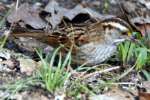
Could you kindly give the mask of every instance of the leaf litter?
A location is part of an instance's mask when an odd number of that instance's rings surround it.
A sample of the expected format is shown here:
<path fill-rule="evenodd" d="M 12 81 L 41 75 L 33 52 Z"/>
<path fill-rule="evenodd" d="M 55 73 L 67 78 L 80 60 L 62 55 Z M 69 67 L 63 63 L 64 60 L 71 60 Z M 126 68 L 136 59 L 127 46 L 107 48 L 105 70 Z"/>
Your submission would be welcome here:
<path fill-rule="evenodd" d="M 35 31 L 41 34 L 41 35 L 46 33 L 46 29 L 50 30 L 48 34 L 52 34 L 52 32 L 57 32 L 60 27 L 61 27 L 62 23 L 68 25 L 68 23 L 74 24 L 74 23 L 79 25 L 86 21 L 90 19 L 98 20 L 102 20 L 108 18 L 115 17 L 116 15 L 117 14 L 112 15 L 108 14 L 108 15 L 101 14 L 91 9 L 92 8 L 84 7 L 83 5 L 79 4 L 72 8 L 67 8 L 60 6 L 58 2 L 51 0 L 44 8 L 40 6 L 35 7 L 34 3 L 33 5 L 27 3 L 21 4 L 17 10 L 15 8 L 7 18 L 7 20 L 10 26 L 13 26 L 12 31 L 12 35 L 16 32 L 15 28 L 18 29 L 18 25 L 20 29 L 20 34 L 22 34 L 27 31 L 30 34 Z M 10 51 L 4 50 L 4 52 L 2 48 L 3 53 L 5 53 L 4 58 L 4 62 L 2 59 L 1 63 L 4 68 L 3 64 L 10 69 L 10 72 L 14 73 L 18 73 L 14 70 L 9 68 L 10 66 L 11 68 L 14 63 L 14 61 L 10 59 L 10 55 L 14 57 L 18 62 L 19 60 L 19 67 L 21 71 L 19 74 L 21 74 L 25 73 L 25 75 L 29 76 L 33 74 L 33 72 L 36 72 L 38 68 L 37 67 L 39 63 L 37 61 L 33 60 L 29 57 L 22 58 L 23 54 L 22 53 L 20 58 L 16 57 L 17 53 L 10 53 Z M 94 100 L 98 98 L 102 98 L 108 100 L 117 100 L 121 99 L 126 100 L 133 100 L 134 95 L 135 96 L 139 96 L 139 98 L 143 98 L 143 95 L 149 95 L 149 94 L 141 92 L 138 93 L 140 94 L 133 95 L 131 96 L 130 92 L 126 92 L 125 90 L 120 90 L 120 88 L 114 89 L 113 87 L 105 86 L 104 90 L 109 87 L 112 90 L 108 92 L 108 90 L 105 94 L 104 91 L 100 90 L 99 93 L 104 93 L 102 94 L 98 94 L 95 96 L 89 97 L 89 99 Z M 94 86 L 95 80 L 100 81 L 100 85 L 103 80 L 103 79 L 108 80 L 114 75 L 119 73 L 121 75 L 120 70 L 113 71 L 112 73 L 110 72 L 98 75 L 97 74 L 102 71 L 98 71 L 101 70 L 102 66 L 98 66 L 96 70 L 91 69 L 84 73 L 84 70 L 83 72 L 86 76 L 90 76 L 87 80 L 81 81 L 83 82 L 91 88 L 89 84 L 87 83 L 94 83 L 92 84 L 96 89 L 100 88 L 95 84 Z M 144 31 L 149 31 L 149 14 L 148 17 L 144 18 L 139 15 L 135 17 L 134 14 L 136 9 L 135 3 L 130 3 L 132 1 L 129 1 L 130 4 L 135 6 L 130 6 L 134 8 L 130 8 L 126 9 L 128 13 L 133 13 L 127 15 L 132 15 L 130 19 L 130 22 L 136 26 L 139 30 L 139 31 L 144 34 L 148 34 Z M 26 49 L 33 52 L 35 47 L 44 48 L 48 47 L 44 44 L 39 44 L 33 41 L 39 41 L 29 38 L 22 39 L 22 36 L 20 41 L 15 42 L 18 44 L 22 42 L 21 46 Z M 145 5 L 146 9 L 149 9 L 149 2 L 145 0 L 139 1 L 141 0 L 137 0 L 136 4 L 137 3 L 141 3 L 139 4 Z M 29 93 L 25 91 L 21 95 L 17 94 L 16 98 L 22 98 L 22 100 L 26 97 Z M 76 79 L 80 78 L 81 73 L 77 71 L 78 72 L 74 73 L 74 68 L 71 72 L 72 75 L 77 74 L 77 77 L 70 77 Z M 43 91 L 42 93 L 37 93 L 36 91 L 35 96 L 36 97 L 40 94 L 42 94 L 42 97 L 38 97 L 48 100 L 48 96 L 43 95 Z M 59 93 L 56 97 L 60 95 L 64 100 L 65 96 L 61 96 L 66 92 Z M 56 35 L 61 36 L 61 32 Z M 85 96 L 83 91 L 83 95 L 77 95 L 80 96 Z M 9 58 L 6 58 L 6 55 L 9 55 Z M 125 3 L 123 0 L 123 5 L 128 3 Z M 78 20 L 73 20 L 77 18 L 79 16 Z M 92 74 L 90 73 L 98 73 L 96 74 L 90 75 Z M 89 19 L 82 19 L 86 17 Z M 73 88 L 79 88 L 77 87 L 70 87 Z M 149 12 L 144 10 L 143 12 Z M 30 43 L 34 42 L 32 45 Z M 82 87 L 84 91 L 85 88 Z M 31 48 L 30 50 L 27 48 Z M 129 77 L 127 77 L 128 81 Z M 114 90 L 116 91 L 118 92 L 114 92 Z M 123 81 L 127 80 L 125 79 L 126 80 L 121 80 Z M 80 16 L 83 15 L 85 16 Z M 27 43 L 24 42 L 26 41 Z M 135 75 L 137 74 L 132 74 Z M 99 77 L 98 79 L 96 78 Z M 14 81 L 16 80 L 15 78 Z M 132 86 L 135 87 L 137 86 Z M 72 97 L 67 97 L 70 98 Z M 86 99 L 88 98 L 83 98 Z"/>

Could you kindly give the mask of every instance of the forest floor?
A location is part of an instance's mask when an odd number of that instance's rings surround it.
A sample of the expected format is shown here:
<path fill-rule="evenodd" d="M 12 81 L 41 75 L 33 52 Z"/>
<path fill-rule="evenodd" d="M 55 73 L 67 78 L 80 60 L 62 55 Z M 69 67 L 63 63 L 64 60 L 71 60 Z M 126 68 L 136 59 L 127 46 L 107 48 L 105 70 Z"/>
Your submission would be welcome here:
<path fill-rule="evenodd" d="M 0 0 L 0 100 L 150 100 L 150 24 L 150 0 L 14 0 Z M 135 36 L 136 40 L 127 40 L 117 45 L 117 51 L 112 56 L 98 64 L 81 63 L 81 60 L 74 61 L 74 55 L 78 55 L 79 51 L 71 45 L 78 45 L 79 47 L 96 39 L 96 37 L 86 38 L 88 30 L 87 26 L 97 25 L 97 28 L 101 27 L 94 23 L 97 23 L 109 19 L 113 22 L 114 18 L 120 19 L 120 20 L 127 23 L 130 27 L 132 29 L 131 34 Z M 122 25 L 121 21 L 117 24 Z M 90 49 L 90 47 L 86 50 Z"/>

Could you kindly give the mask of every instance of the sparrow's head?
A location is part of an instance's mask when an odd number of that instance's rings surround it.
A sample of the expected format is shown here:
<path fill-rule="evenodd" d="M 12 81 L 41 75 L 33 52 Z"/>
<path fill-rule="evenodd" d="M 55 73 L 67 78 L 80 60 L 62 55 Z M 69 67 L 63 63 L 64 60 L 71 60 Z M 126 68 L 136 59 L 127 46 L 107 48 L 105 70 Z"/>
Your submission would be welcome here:
<path fill-rule="evenodd" d="M 125 41 L 127 39 L 131 39 L 132 37 L 132 33 L 131 35 L 132 30 L 129 24 L 127 23 L 123 20 L 119 18 L 111 18 L 109 19 L 103 20 L 101 23 L 104 28 L 105 32 L 105 36 L 108 41 L 111 41 L 111 43 L 119 43 Z"/>

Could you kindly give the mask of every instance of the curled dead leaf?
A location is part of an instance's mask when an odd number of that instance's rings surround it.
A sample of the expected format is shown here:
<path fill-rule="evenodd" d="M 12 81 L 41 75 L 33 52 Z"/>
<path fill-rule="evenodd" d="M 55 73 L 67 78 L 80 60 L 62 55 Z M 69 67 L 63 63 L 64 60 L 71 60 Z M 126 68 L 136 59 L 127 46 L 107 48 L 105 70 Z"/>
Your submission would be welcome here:
<path fill-rule="evenodd" d="M 80 5 L 80 4 L 76 6 L 72 9 L 67 9 L 63 7 L 59 6 L 59 4 L 55 1 L 52 0 L 52 2 L 51 0 L 45 8 L 44 11 L 45 12 L 49 13 L 48 16 L 47 15 L 45 19 L 52 25 L 53 29 L 57 27 L 64 19 L 68 19 L 70 21 L 74 20 L 78 15 L 79 18 L 78 19 L 77 21 L 79 22 L 82 22 L 86 20 L 91 18 L 96 19 L 101 19 L 101 20 L 106 18 L 115 17 L 112 15 L 102 15 L 95 11 L 87 7 L 83 7 L 83 5 Z M 83 15 L 85 16 L 80 16 L 80 18 L 79 15 Z M 88 19 L 85 19 L 86 18 Z"/>
<path fill-rule="evenodd" d="M 12 24 L 15 23 L 19 23 L 21 20 L 25 25 L 29 25 L 35 29 L 42 29 L 46 27 L 46 23 L 41 19 L 39 15 L 40 11 L 39 9 L 34 9 L 36 8 L 32 6 L 27 3 L 25 3 L 21 5 L 17 10 L 15 8 L 7 18 L 7 21 Z"/>

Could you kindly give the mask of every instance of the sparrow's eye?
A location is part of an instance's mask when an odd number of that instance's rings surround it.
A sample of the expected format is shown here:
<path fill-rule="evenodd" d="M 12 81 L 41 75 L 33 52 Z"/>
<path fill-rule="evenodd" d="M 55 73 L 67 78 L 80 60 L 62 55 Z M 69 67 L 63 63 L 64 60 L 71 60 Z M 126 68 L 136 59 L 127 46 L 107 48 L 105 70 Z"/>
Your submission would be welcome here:
<path fill-rule="evenodd" d="M 122 32 L 122 36 L 123 35 L 131 36 L 131 32 Z"/>
<path fill-rule="evenodd" d="M 128 35 L 127 32 L 123 32 L 122 35 Z"/>

